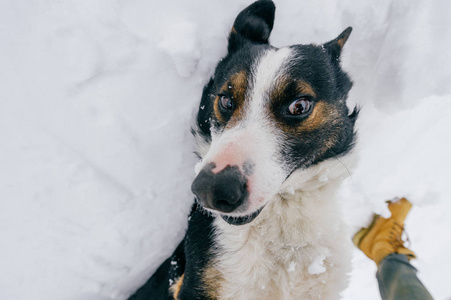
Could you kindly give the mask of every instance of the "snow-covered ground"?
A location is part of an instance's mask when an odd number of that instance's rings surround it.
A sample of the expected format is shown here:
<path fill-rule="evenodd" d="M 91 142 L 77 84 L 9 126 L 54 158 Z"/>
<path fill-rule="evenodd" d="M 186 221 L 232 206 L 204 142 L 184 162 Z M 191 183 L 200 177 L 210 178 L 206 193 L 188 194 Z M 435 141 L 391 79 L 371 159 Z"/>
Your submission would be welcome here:
<path fill-rule="evenodd" d="M 184 232 L 187 214 L 192 200 L 190 186 L 196 161 L 189 126 L 204 84 L 226 49 L 226 38 L 236 14 L 252 1 L 183 1 L 105 0 L 25 1 L 1 0 L 0 5 L 0 299 L 124 299 L 145 280 L 174 248 Z M 411 243 L 418 256 L 414 263 L 420 271 L 420 277 L 436 299 L 451 299 L 448 273 L 451 267 L 451 107 L 451 0 L 389 0 L 371 1 L 349 0 L 278 0 L 272 42 L 276 47 L 296 43 L 325 42 L 335 37 L 348 26 L 355 28 L 346 46 L 342 64 L 356 82 L 349 101 L 363 107 L 359 122 L 360 164 L 339 193 L 345 214 L 353 231 L 368 223 L 372 212 L 387 214 L 384 200 L 405 194 L 415 205 L 406 223 Z M 344 292 L 343 299 L 379 299 L 374 264 L 356 250 L 349 288 Z"/>

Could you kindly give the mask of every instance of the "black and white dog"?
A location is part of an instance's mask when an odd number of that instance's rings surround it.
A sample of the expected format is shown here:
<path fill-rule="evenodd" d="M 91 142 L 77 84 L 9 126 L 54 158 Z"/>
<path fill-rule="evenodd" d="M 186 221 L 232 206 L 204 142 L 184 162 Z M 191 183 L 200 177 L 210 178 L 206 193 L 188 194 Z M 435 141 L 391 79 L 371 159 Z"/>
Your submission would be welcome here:
<path fill-rule="evenodd" d="M 246 299 L 335 299 L 346 285 L 349 266 L 349 237 L 344 229 L 339 203 L 334 200 L 335 192 L 347 174 L 346 164 L 352 163 L 351 152 L 355 139 L 354 126 L 358 113 L 348 111 L 346 99 L 353 82 L 341 68 L 339 60 L 341 51 L 351 32 L 349 27 L 335 39 L 322 45 L 296 45 L 280 48 L 269 45 L 268 39 L 273 26 L 275 7 L 272 1 L 260 0 L 245 8 L 237 17 L 229 36 L 227 56 L 218 63 L 214 75 L 204 89 L 193 133 L 197 140 L 200 161 L 196 168 L 197 176 L 191 187 L 197 199 L 190 216 L 186 236 L 174 253 L 130 299 Z"/>

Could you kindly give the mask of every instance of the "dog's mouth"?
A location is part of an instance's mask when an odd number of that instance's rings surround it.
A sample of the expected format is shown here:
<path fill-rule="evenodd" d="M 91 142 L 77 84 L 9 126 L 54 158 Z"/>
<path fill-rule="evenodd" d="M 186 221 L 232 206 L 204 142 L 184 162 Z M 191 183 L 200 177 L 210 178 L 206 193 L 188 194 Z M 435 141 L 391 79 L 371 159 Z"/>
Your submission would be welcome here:
<path fill-rule="evenodd" d="M 221 218 L 226 222 L 231 225 L 235 225 L 238 226 L 247 224 L 251 222 L 258 216 L 265 206 L 262 206 L 261 208 L 249 215 L 240 217 L 235 217 L 231 216 L 221 215 Z"/>

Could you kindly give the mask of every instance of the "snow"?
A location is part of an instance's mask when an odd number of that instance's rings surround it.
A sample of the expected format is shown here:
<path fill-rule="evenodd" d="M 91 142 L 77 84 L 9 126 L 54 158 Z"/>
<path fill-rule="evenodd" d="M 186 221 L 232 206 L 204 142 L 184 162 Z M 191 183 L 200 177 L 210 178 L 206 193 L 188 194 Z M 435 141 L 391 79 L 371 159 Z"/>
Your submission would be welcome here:
<path fill-rule="evenodd" d="M 287 267 L 287 272 L 289 272 L 290 273 L 295 271 L 296 267 L 296 265 L 297 263 L 293 261 L 292 260 L 289 264 L 288 269 Z"/>
<path fill-rule="evenodd" d="M 174 249 L 183 235 L 192 199 L 190 189 L 196 158 L 193 153 L 194 143 L 189 131 L 192 117 L 199 101 L 203 85 L 226 50 L 226 38 L 235 17 L 250 1 L 130 1 L 110 0 L 24 1 L 2 0 L 0 4 L 0 214 L 0 299 L 124 299 L 145 280 Z M 325 42 L 335 37 L 348 25 L 354 28 L 343 55 L 343 65 L 355 82 L 349 101 L 351 107 L 356 103 L 363 107 L 358 124 L 360 163 L 339 193 L 344 213 L 353 231 L 368 224 L 373 212 L 388 215 L 384 200 L 405 196 L 415 204 L 406 225 L 417 259 L 413 261 L 424 283 L 436 299 L 449 299 L 451 295 L 445 278 L 451 267 L 451 221 L 449 217 L 451 188 L 451 108 L 451 52 L 450 1 L 405 0 L 359 1 L 308 0 L 300 1 L 277 0 L 277 14 L 271 42 L 277 46 L 299 43 Z M 355 249 L 350 285 L 343 295 L 343 299 L 380 299 L 375 278 L 376 265 Z"/>
<path fill-rule="evenodd" d="M 320 274 L 326 272 L 326 268 L 324 264 L 324 260 L 330 255 L 329 251 L 325 251 L 325 253 L 319 255 L 315 258 L 314 258 L 312 262 L 308 268 L 308 272 L 311 274 Z"/>

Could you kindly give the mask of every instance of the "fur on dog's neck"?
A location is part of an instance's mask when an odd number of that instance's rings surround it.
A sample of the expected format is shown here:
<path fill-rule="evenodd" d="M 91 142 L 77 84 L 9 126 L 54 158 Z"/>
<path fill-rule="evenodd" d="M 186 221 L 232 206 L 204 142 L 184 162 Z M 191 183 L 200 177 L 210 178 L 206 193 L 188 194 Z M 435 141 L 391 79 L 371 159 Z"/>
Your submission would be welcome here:
<path fill-rule="evenodd" d="M 339 159 L 332 159 L 325 161 L 306 170 L 301 170 L 294 172 L 281 188 L 280 192 L 270 201 L 260 214 L 252 223 L 241 226 L 229 225 L 217 216 L 215 220 L 215 240 L 217 246 L 212 264 L 219 289 L 219 299 L 287 299 L 338 298 L 336 291 L 342 290 L 347 282 L 346 273 L 349 268 L 349 254 L 348 247 L 350 243 L 338 204 L 335 199 L 335 194 L 341 182 L 348 174 L 348 167 L 352 165 L 352 154 Z"/>

